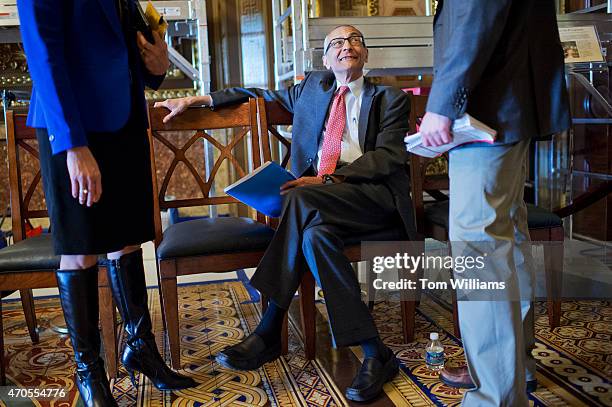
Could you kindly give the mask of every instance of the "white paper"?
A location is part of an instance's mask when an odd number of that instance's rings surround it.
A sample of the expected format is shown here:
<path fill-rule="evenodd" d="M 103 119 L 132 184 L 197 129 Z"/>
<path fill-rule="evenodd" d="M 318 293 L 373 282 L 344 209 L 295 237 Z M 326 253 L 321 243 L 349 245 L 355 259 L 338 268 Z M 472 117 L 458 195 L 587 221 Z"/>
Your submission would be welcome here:
<path fill-rule="evenodd" d="M 406 148 L 411 153 L 425 157 L 434 158 L 458 146 L 469 143 L 482 142 L 492 144 L 495 140 L 497 132 L 469 115 L 467 114 L 455 120 L 451 131 L 453 138 L 450 143 L 435 147 L 432 146 L 426 147 L 422 145 L 422 138 L 420 133 L 413 134 L 405 137 Z"/>
<path fill-rule="evenodd" d="M 596 30 L 594 26 L 583 26 L 581 27 L 567 27 L 559 28 L 559 33 L 562 46 L 564 51 L 565 63 L 598 62 L 604 62 L 604 58 L 601 49 L 601 44 L 598 38 Z"/>

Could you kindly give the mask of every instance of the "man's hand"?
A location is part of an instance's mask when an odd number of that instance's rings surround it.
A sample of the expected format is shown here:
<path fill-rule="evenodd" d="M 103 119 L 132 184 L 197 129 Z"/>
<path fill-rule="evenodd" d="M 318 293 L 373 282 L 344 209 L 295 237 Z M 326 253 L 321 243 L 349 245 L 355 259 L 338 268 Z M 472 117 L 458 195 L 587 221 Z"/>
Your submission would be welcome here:
<path fill-rule="evenodd" d="M 324 180 L 320 177 L 316 177 L 308 176 L 306 177 L 301 177 L 295 180 L 287 182 L 281 186 L 280 191 L 281 195 L 285 195 L 292 189 L 296 187 L 300 187 L 302 186 L 316 184 L 322 184 Z"/>
<path fill-rule="evenodd" d="M 424 117 L 420 126 L 419 131 L 421 134 L 423 142 L 423 146 L 427 147 L 430 146 L 438 146 L 450 143 L 452 140 L 452 136 L 450 131 L 451 125 L 451 121 L 448 117 L 431 112 L 427 112 Z"/>
<path fill-rule="evenodd" d="M 184 112 L 189 106 L 199 104 L 209 106 L 212 104 L 212 98 L 208 95 L 203 96 L 187 97 L 172 99 L 168 99 L 164 101 L 155 103 L 153 107 L 166 107 L 171 112 L 163 118 L 163 122 L 166 123 L 176 116 Z"/>
<path fill-rule="evenodd" d="M 67 166 L 71 183 L 72 197 L 79 200 L 80 205 L 86 204 L 89 208 L 100 199 L 102 193 L 101 174 L 98 165 L 89 148 L 85 146 L 72 148 L 67 151 Z"/>
<path fill-rule="evenodd" d="M 147 70 L 153 75 L 157 75 L 157 76 L 165 74 L 170 65 L 168 54 L 167 45 L 165 41 L 161 38 L 157 32 L 153 31 L 152 33 L 154 41 L 154 44 L 149 43 L 141 32 L 137 32 L 137 44 L 140 50 L 140 54 L 143 62 Z"/>
<path fill-rule="evenodd" d="M 182 113 L 192 104 L 191 97 L 182 97 L 184 98 L 168 99 L 162 102 L 155 102 L 154 107 L 166 107 L 171 112 L 163 118 L 163 123 L 167 123 L 174 117 Z"/>

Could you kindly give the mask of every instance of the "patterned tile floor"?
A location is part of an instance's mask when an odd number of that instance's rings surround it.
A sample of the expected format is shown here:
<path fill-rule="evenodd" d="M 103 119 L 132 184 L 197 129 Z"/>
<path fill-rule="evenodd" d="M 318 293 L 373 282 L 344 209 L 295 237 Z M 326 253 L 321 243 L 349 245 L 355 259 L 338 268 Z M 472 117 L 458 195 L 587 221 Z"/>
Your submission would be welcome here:
<path fill-rule="evenodd" d="M 234 372 L 219 367 L 211 356 L 226 346 L 238 342 L 256 326 L 260 314 L 247 289 L 240 280 L 219 283 L 182 286 L 179 291 L 182 344 L 182 364 L 186 373 L 194 377 L 200 384 L 197 388 L 178 392 L 163 393 L 154 389 L 148 380 L 140 375 L 138 389 L 133 388 L 123 369 L 112 383 L 114 394 L 120 406 L 198 407 L 203 406 L 346 406 L 342 393 L 319 361 L 309 362 L 305 360 L 301 344 L 295 331 L 290 333 L 289 355 L 254 372 Z M 531 402 L 533 406 L 612 406 L 612 304 L 608 302 L 568 302 L 563 304 L 562 327 L 549 330 L 543 306 L 538 303 L 536 327 L 539 389 L 532 395 Z M 401 344 L 401 325 L 398 303 L 378 302 L 374 314 L 384 340 L 395 350 L 402 363 L 402 372 L 385 389 L 389 398 L 398 406 L 455 406 L 460 404 L 461 392 L 443 385 L 423 364 L 422 351 L 429 331 L 441 332 L 449 364 L 464 364 L 461 343 L 452 336 L 452 320 L 449 311 L 432 300 L 423 300 L 417 317 L 417 340 L 410 344 Z M 63 320 L 57 297 L 36 301 L 41 341 L 33 347 L 28 337 L 19 301 L 5 303 L 3 315 L 8 377 L 11 382 L 21 387 L 58 387 L 68 390 L 69 398 L 63 401 L 34 401 L 22 405 L 75 407 L 80 405 L 71 375 L 72 370 L 71 351 L 67 337 L 60 335 L 50 328 L 62 324 Z M 150 305 L 159 345 L 163 336 L 157 291 L 151 290 Z M 318 307 L 325 314 L 323 304 Z"/>

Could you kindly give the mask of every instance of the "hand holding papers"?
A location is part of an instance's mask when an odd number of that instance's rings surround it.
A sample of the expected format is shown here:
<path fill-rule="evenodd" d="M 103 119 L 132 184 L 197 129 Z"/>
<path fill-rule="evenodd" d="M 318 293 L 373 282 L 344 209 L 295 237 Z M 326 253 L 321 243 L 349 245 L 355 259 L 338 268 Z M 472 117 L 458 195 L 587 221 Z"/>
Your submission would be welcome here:
<path fill-rule="evenodd" d="M 224 192 L 268 216 L 275 217 L 279 217 L 282 209 L 282 197 L 280 193 L 280 187 L 287 182 L 297 179 L 293 174 L 274 162 L 268 162 L 263 165 L 251 173 L 247 175 L 228 187 L 224 188 Z"/>
<path fill-rule="evenodd" d="M 422 145 L 422 138 L 420 133 L 407 136 L 404 139 L 408 152 L 422 156 L 432 158 L 436 157 L 458 146 L 469 143 L 482 142 L 492 144 L 494 143 L 497 132 L 469 115 L 466 114 L 454 121 L 452 128 L 453 139 L 450 143 L 435 147 L 431 146 L 426 147 Z"/>

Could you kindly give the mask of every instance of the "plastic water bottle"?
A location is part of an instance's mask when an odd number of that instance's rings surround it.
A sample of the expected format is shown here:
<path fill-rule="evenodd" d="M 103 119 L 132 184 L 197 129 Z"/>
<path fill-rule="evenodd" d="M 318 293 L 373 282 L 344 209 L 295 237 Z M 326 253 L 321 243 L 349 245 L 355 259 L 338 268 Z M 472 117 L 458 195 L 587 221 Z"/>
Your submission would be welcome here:
<path fill-rule="evenodd" d="M 431 332 L 430 335 L 430 340 L 426 347 L 425 352 L 425 361 L 428 368 L 433 371 L 440 371 L 444 367 L 445 359 L 444 352 L 444 348 L 442 344 L 439 340 L 438 332 Z"/>

